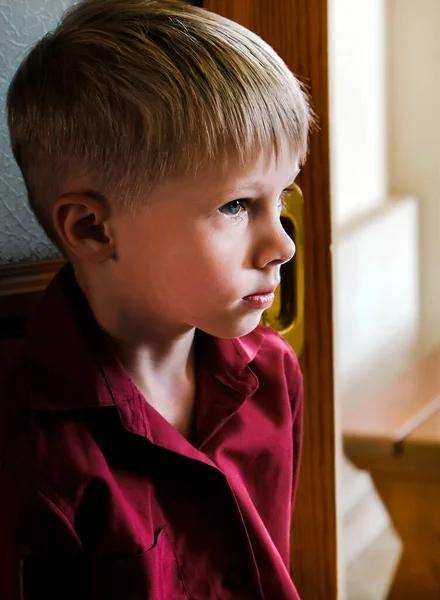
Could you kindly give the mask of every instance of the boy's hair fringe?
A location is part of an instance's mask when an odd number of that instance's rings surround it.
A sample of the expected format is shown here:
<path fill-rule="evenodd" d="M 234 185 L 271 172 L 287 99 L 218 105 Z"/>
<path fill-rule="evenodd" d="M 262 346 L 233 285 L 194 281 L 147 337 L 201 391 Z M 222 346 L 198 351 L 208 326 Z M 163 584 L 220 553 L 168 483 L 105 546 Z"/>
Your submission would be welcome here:
<path fill-rule="evenodd" d="M 58 196 L 73 184 L 84 185 L 87 190 L 125 210 L 135 208 L 155 184 L 168 177 L 189 173 L 224 160 L 243 162 L 262 151 L 278 153 L 285 140 L 301 163 L 306 157 L 311 113 L 306 96 L 297 80 L 274 51 L 256 35 L 232 21 L 178 0 L 83 0 L 66 13 L 57 28 L 37 43 L 20 65 L 10 86 L 7 99 L 8 119 L 12 149 L 25 181 L 31 207 L 50 238 L 57 243 L 51 217 L 51 209 Z"/>

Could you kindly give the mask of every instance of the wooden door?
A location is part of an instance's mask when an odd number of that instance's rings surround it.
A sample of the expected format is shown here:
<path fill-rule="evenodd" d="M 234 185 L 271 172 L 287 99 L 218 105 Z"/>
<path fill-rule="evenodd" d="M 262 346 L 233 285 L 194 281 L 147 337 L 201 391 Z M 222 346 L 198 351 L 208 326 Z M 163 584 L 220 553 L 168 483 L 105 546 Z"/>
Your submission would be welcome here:
<path fill-rule="evenodd" d="M 312 135 L 310 156 L 297 181 L 304 194 L 305 252 L 305 341 L 300 360 L 305 380 L 305 422 L 303 459 L 292 531 L 292 576 L 303 600 L 335 600 L 337 596 L 337 567 L 335 465 L 333 375 L 332 304 L 330 204 L 327 37 L 327 0 L 202 0 L 204 7 L 238 22 L 258 34 L 272 46 L 310 91 L 313 106 L 319 120 L 319 130 Z"/>

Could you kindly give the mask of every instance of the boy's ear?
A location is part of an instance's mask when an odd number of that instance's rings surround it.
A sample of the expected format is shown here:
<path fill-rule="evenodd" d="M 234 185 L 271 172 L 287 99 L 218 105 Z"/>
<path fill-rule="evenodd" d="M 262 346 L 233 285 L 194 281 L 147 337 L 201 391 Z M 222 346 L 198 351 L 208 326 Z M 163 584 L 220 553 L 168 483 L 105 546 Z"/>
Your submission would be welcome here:
<path fill-rule="evenodd" d="M 54 226 L 63 247 L 69 257 L 96 263 L 104 262 L 115 255 L 115 242 L 110 223 L 110 210 L 107 202 L 92 196 L 87 193 L 69 193 L 60 197 L 54 205 L 52 214 Z"/>

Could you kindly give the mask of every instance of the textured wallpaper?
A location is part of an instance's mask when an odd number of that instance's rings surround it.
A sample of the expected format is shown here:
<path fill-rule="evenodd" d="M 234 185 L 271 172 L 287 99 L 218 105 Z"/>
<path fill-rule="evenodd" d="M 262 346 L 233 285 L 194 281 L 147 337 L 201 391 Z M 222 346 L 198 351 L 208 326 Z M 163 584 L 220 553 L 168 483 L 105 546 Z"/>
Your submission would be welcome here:
<path fill-rule="evenodd" d="M 74 4 L 74 0 L 0 0 L 0 264 L 50 258 L 56 255 L 56 251 L 48 241 L 33 217 L 28 207 L 24 185 L 18 168 L 15 163 L 10 150 L 6 123 L 5 102 L 8 85 L 20 61 L 30 47 L 41 37 L 54 26 L 65 9 Z"/>

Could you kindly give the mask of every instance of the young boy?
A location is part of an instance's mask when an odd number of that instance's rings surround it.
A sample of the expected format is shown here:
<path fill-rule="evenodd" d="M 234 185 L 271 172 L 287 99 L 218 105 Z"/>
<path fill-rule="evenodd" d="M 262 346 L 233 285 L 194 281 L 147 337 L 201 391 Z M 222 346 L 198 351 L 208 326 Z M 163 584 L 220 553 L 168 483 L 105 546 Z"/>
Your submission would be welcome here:
<path fill-rule="evenodd" d="M 293 257 L 294 245 L 279 223 L 283 192 L 292 183 L 306 154 L 310 112 L 300 85 L 276 53 L 259 38 L 235 23 L 177 0 L 83 0 L 66 14 L 58 27 L 36 45 L 18 69 L 7 95 L 12 148 L 27 185 L 31 206 L 47 233 L 70 260 L 48 289 L 31 323 L 26 349 L 1 396 L 1 598 L 32 600 L 132 600 L 298 599 L 289 575 L 289 530 L 301 445 L 302 385 L 298 363 L 288 344 L 276 333 L 258 325 L 263 312 L 272 303 L 281 265 Z"/>

